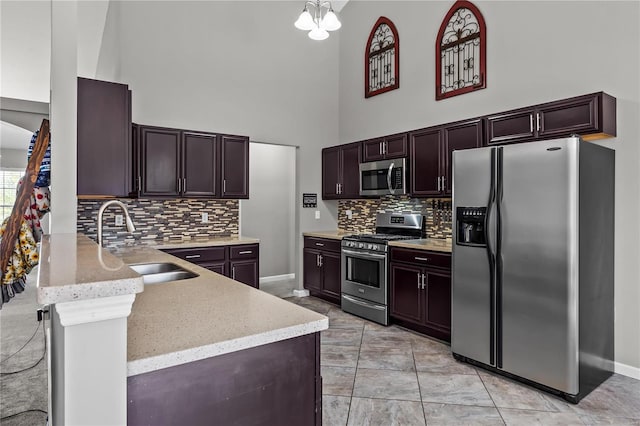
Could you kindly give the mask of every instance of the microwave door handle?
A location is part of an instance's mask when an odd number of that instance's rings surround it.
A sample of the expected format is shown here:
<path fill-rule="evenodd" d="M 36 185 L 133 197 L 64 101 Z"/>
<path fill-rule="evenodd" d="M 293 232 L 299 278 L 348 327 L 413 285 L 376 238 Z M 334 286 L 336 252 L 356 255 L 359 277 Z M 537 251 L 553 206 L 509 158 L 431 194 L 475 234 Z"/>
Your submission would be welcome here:
<path fill-rule="evenodd" d="M 387 175 L 387 181 L 388 187 L 390 194 L 395 194 L 395 190 L 392 186 L 392 178 L 391 178 L 393 167 L 394 169 L 394 163 L 392 162 L 389 167 Z"/>

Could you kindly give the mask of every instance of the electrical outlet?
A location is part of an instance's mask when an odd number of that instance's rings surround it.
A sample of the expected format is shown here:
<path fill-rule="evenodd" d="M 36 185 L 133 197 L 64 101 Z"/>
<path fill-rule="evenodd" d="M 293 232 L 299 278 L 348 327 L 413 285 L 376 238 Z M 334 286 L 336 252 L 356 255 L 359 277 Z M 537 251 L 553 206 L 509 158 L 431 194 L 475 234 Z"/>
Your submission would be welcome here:
<path fill-rule="evenodd" d="M 207 223 L 208 221 L 208 213 L 204 212 L 202 212 L 201 221 L 203 223 Z"/>
<path fill-rule="evenodd" d="M 351 219 L 352 221 L 352 217 L 353 213 L 352 210 L 346 210 L 346 215 L 350 221 Z"/>
<path fill-rule="evenodd" d="M 320 219 L 320 212 L 321 211 L 317 210 L 315 212 L 315 219 Z"/>
<path fill-rule="evenodd" d="M 119 214 L 115 215 L 115 225 L 118 226 L 123 226 L 124 224 L 124 219 L 122 214 Z"/>

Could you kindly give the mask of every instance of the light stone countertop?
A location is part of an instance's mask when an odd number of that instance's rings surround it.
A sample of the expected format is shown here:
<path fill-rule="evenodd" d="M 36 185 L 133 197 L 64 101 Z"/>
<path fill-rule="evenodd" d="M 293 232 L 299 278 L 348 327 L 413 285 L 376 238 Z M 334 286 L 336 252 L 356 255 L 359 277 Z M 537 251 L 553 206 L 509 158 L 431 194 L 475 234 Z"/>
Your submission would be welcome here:
<path fill-rule="evenodd" d="M 433 239 L 427 238 L 425 239 L 403 240 L 389 242 L 389 246 L 393 246 L 414 249 L 418 249 L 428 251 L 432 251 L 450 253 L 452 252 L 452 244 L 451 240 L 439 239 Z"/>
<path fill-rule="evenodd" d="M 324 238 L 340 240 L 345 236 L 352 235 L 355 233 L 351 232 L 339 230 L 334 230 L 332 231 L 319 231 L 303 232 L 303 237 L 311 237 Z"/>
<path fill-rule="evenodd" d="M 50 304 L 140 293 L 144 287 L 142 277 L 123 263 L 121 259 L 100 248 L 95 242 L 82 234 L 70 233 L 62 234 L 45 235 L 41 241 L 40 256 L 37 285 L 37 301 L 41 304 Z"/>
<path fill-rule="evenodd" d="M 158 249 L 197 248 L 204 247 L 233 245 L 250 244 L 256 244 L 260 242 L 260 240 L 255 238 L 239 236 L 229 237 L 213 237 L 195 238 L 186 238 L 184 239 L 172 238 L 168 240 L 136 240 L 135 243 L 126 245 L 123 247 L 138 247 L 142 246 L 151 247 Z"/>
<path fill-rule="evenodd" d="M 125 263 L 171 262 L 200 275 L 196 278 L 159 284 L 146 285 L 143 292 L 137 295 L 128 320 L 128 354 L 127 375 L 131 376 L 266 344 L 328 329 L 328 317 L 271 295 L 150 247 L 137 247 L 121 251 L 120 255 Z"/>

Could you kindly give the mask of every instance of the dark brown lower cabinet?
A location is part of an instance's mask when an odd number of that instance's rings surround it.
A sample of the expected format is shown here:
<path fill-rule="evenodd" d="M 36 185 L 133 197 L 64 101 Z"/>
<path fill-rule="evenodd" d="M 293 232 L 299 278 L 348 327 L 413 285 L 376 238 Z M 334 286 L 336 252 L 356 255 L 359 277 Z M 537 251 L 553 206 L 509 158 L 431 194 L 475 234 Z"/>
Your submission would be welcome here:
<path fill-rule="evenodd" d="M 257 276 L 258 278 L 258 264 L 257 260 L 246 260 L 244 261 L 230 261 L 230 266 L 231 270 L 230 277 L 235 280 L 251 286 L 257 288 L 259 287 Z"/>
<path fill-rule="evenodd" d="M 242 245 L 221 246 L 198 248 L 187 248 L 169 249 L 161 250 L 167 253 L 238 281 L 259 289 L 259 244 L 240 244 Z"/>
<path fill-rule="evenodd" d="M 298 337 L 142 374 L 127 378 L 127 424 L 131 426 L 140 425 L 191 425 L 292 425 L 313 426 L 322 424 L 322 380 L 320 370 L 320 332 Z"/>
<path fill-rule="evenodd" d="M 332 303 L 340 305 L 341 281 L 341 263 L 340 240 L 336 240 L 311 237 L 304 237 L 303 263 L 303 283 L 305 288 L 309 290 L 310 294 L 328 301 Z"/>
<path fill-rule="evenodd" d="M 445 341 L 450 342 L 451 316 L 451 286 L 450 255 L 416 250 L 403 249 L 394 247 L 391 250 L 390 275 L 390 314 L 392 322 Z M 418 259 L 412 262 L 408 259 Z"/>

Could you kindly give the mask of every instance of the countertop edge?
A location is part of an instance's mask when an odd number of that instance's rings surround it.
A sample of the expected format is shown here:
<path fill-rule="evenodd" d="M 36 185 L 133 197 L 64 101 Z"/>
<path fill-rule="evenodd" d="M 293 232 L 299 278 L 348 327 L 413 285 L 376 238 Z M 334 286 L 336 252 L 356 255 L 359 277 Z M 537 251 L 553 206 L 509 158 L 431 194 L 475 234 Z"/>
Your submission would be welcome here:
<path fill-rule="evenodd" d="M 37 303 L 50 305 L 58 303 L 80 301 L 141 293 L 144 289 L 143 276 L 128 268 L 126 264 L 86 236 L 80 233 L 60 233 L 47 235 L 43 238 L 40 244 L 40 257 L 41 261 L 39 266 L 36 285 L 37 289 L 36 297 Z M 51 265 L 64 265 L 64 267 L 54 271 Z M 108 279 L 115 272 L 121 273 L 116 278 Z M 91 271 L 84 274 L 84 269 Z"/>
<path fill-rule="evenodd" d="M 415 242 L 417 240 L 399 241 L 395 241 L 389 242 L 389 247 L 396 247 L 435 252 L 447 254 L 452 254 L 452 246 L 445 247 L 441 247 L 442 242 L 438 242 L 437 245 L 432 245 L 426 238 L 425 241 L 421 243 Z M 414 241 L 413 243 L 408 241 Z"/>
<path fill-rule="evenodd" d="M 322 238 L 338 240 L 342 240 L 344 236 L 353 235 L 353 233 L 342 231 L 307 231 L 302 233 L 303 237 L 309 237 Z"/>
<path fill-rule="evenodd" d="M 213 240 L 207 241 L 190 240 L 178 241 L 161 241 L 155 244 L 147 244 L 143 243 L 140 245 L 160 250 L 167 249 L 177 249 L 200 248 L 220 246 L 225 246 L 249 244 L 260 244 L 260 239 L 249 237 L 238 237 L 237 239 L 223 240 L 217 241 Z"/>
<path fill-rule="evenodd" d="M 87 300 L 141 293 L 144 289 L 143 276 L 133 278 L 100 281 L 100 282 L 70 284 L 61 286 L 51 287 L 37 287 L 37 302 L 44 305 Z M 79 295 L 77 290 L 81 290 L 82 296 Z"/>
<path fill-rule="evenodd" d="M 217 356 L 284 340 L 322 331 L 328 329 L 329 323 L 328 316 L 318 320 L 252 335 L 184 350 L 140 359 L 127 362 L 127 377 L 134 376 L 158 370 Z"/>

